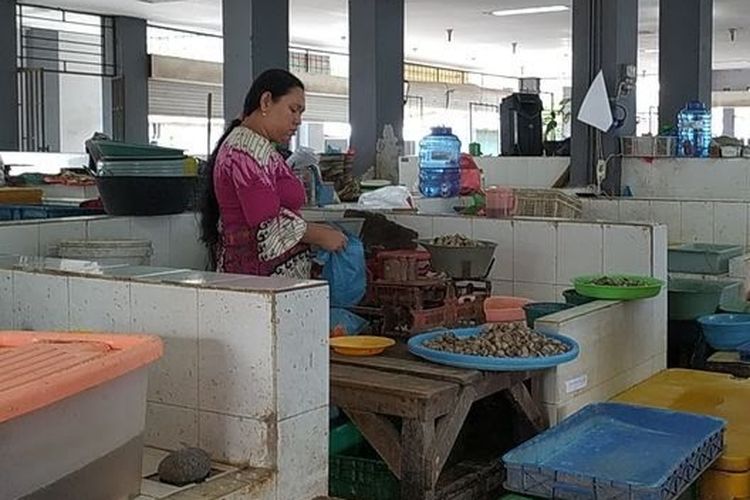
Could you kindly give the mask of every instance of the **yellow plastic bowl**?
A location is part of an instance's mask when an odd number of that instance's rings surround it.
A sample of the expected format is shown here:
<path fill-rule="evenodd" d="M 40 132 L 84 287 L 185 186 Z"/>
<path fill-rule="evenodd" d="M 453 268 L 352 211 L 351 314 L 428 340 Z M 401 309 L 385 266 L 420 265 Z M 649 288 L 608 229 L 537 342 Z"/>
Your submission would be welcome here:
<path fill-rule="evenodd" d="M 330 339 L 330 345 L 336 353 L 348 356 L 373 356 L 381 353 L 387 348 L 395 344 L 394 340 L 389 338 L 376 336 L 346 336 L 344 337 L 336 337 Z"/>

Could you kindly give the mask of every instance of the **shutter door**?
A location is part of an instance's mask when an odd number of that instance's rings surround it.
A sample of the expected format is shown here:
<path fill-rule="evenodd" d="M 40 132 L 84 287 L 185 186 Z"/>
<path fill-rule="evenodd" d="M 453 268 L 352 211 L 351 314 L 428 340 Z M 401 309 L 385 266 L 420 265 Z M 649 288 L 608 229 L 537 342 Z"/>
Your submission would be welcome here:
<path fill-rule="evenodd" d="M 205 118 L 207 110 L 207 97 L 209 93 L 213 93 L 213 118 L 223 119 L 223 98 L 222 87 L 218 85 L 197 84 L 154 79 L 149 79 L 149 114 L 158 115 L 181 116 Z M 337 122 L 348 123 L 348 96 L 336 96 L 307 93 L 306 98 L 306 110 L 303 119 L 310 122 Z"/>
<path fill-rule="evenodd" d="M 223 100 L 222 89 L 220 85 L 197 84 L 153 79 L 149 79 L 149 114 L 158 115 L 181 116 L 205 118 L 207 111 L 207 101 L 209 92 L 213 94 L 213 118 L 223 119 Z"/>
<path fill-rule="evenodd" d="M 348 96 L 317 95 L 308 93 L 306 96 L 306 111 L 303 116 L 303 121 L 312 122 L 334 122 L 349 123 Z"/>

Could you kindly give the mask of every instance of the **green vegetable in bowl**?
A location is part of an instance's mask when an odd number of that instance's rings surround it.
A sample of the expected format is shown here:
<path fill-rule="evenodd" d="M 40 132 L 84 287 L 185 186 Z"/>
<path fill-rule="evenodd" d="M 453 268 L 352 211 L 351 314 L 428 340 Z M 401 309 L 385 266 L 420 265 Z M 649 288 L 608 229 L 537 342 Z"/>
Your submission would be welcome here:
<path fill-rule="evenodd" d="M 602 276 L 591 281 L 590 284 L 600 286 L 627 287 L 641 287 L 648 286 L 652 284 L 645 280 L 636 277 L 618 276 Z"/>

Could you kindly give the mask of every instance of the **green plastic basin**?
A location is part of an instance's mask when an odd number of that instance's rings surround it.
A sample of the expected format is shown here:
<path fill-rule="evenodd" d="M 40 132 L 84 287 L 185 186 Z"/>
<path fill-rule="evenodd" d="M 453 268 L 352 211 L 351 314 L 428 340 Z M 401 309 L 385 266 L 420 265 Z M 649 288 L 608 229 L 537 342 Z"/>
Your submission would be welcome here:
<path fill-rule="evenodd" d="M 606 300 L 634 300 L 650 298 L 657 296 L 661 291 L 664 284 L 661 280 L 652 277 L 629 275 L 607 275 L 607 277 L 614 278 L 623 278 L 636 279 L 642 281 L 645 285 L 628 287 L 622 286 L 605 286 L 592 283 L 603 276 L 601 275 L 595 275 L 593 276 L 585 276 L 574 279 L 575 290 L 581 295 L 595 299 Z"/>
<path fill-rule="evenodd" d="M 701 316 L 714 314 L 722 303 L 736 301 L 739 294 L 740 282 L 723 280 L 720 281 L 691 279 L 670 279 L 668 285 L 668 315 L 670 320 L 693 320 Z"/>

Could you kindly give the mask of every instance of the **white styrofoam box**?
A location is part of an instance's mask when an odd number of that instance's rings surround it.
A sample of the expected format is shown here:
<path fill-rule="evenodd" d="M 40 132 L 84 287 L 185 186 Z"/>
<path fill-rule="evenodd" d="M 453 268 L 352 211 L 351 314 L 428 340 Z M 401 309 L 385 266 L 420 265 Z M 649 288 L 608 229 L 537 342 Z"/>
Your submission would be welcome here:
<path fill-rule="evenodd" d="M 605 225 L 604 230 L 604 263 L 603 268 L 606 273 L 617 273 L 651 275 L 651 229 L 647 226 Z"/>
<path fill-rule="evenodd" d="M 197 270 L 205 270 L 209 262 L 209 255 L 206 247 L 200 240 L 200 232 L 199 215 L 195 213 L 183 213 L 171 217 L 169 227 L 169 236 L 170 240 L 169 247 L 170 251 L 169 258 L 169 266 L 176 268 L 185 268 Z"/>
<path fill-rule="evenodd" d="M 681 206 L 681 218 L 682 224 L 681 235 L 684 243 L 698 242 L 709 243 L 714 243 L 714 202 L 684 202 Z"/>
<path fill-rule="evenodd" d="M 28 256 L 39 256 L 39 226 L 35 224 L 20 224 L 0 224 L 0 254 L 14 254 Z"/>
<path fill-rule="evenodd" d="M 665 225 L 657 225 L 652 227 L 652 276 L 666 281 L 668 274 L 668 248 L 669 244 L 667 235 L 668 229 Z"/>
<path fill-rule="evenodd" d="M 275 413 L 272 305 L 272 295 L 205 289 L 198 292 L 199 343 L 199 409 L 225 414 L 262 419 L 269 417 Z"/>
<path fill-rule="evenodd" d="M 131 218 L 131 238 L 147 240 L 151 241 L 153 252 L 151 259 L 151 266 L 163 266 L 172 267 L 170 261 L 170 216 L 154 216 L 152 217 L 135 217 Z"/>
<path fill-rule="evenodd" d="M 476 218 L 473 222 L 473 230 L 474 238 L 478 240 L 495 242 L 497 245 L 494 255 L 495 261 L 490 273 L 490 279 L 500 281 L 512 281 L 514 276 L 514 259 L 513 248 L 514 228 L 513 224 L 510 220 L 488 219 Z"/>
<path fill-rule="evenodd" d="M 407 215 L 402 215 L 392 215 L 388 217 L 398 224 L 415 231 L 418 233 L 419 238 L 424 239 L 432 238 L 434 235 L 433 220 L 433 216 Z"/>
<path fill-rule="evenodd" d="M 514 285 L 512 281 L 499 281 L 495 280 L 497 281 L 492 281 L 492 295 L 497 296 L 513 296 L 514 292 Z"/>
<path fill-rule="evenodd" d="M 547 188 L 551 187 L 567 167 L 569 162 L 569 158 L 547 157 L 515 157 L 500 156 L 496 157 L 476 157 L 475 161 L 484 174 L 485 185 L 506 185 L 514 187 Z"/>
<path fill-rule="evenodd" d="M 122 281 L 77 277 L 72 276 L 68 279 L 70 298 L 70 331 L 79 331 L 110 332 L 126 333 L 131 331 L 130 283 Z"/>
<path fill-rule="evenodd" d="M 33 273 L 20 271 L 13 271 L 13 300 L 14 306 L 15 328 L 22 330 L 58 330 L 67 331 L 69 327 L 69 303 L 68 278 L 63 276 Z"/>
<path fill-rule="evenodd" d="M 527 283 L 516 281 L 513 286 L 513 295 L 519 297 L 527 298 L 535 302 L 552 302 L 557 300 L 555 285 L 532 283 Z"/>
<path fill-rule="evenodd" d="M 276 427 L 272 418 L 270 422 L 247 417 L 236 416 L 204 411 L 199 411 L 199 446 L 210 454 L 213 460 L 236 465 L 248 465 L 252 467 L 274 467 L 274 449 L 268 443 L 272 442 L 273 430 L 269 426 Z M 246 379 L 245 384 L 252 384 L 252 379 Z"/>
<path fill-rule="evenodd" d="M 306 500 L 328 495 L 328 448 L 329 412 L 327 407 L 312 411 L 278 422 L 277 467 L 277 494 L 279 499 L 290 500 Z"/>
<path fill-rule="evenodd" d="M 639 200 L 624 198 L 619 201 L 619 222 L 649 222 L 651 217 L 650 208 L 650 202 L 645 200 Z"/>
<path fill-rule="evenodd" d="M 276 384 L 277 418 L 281 420 L 313 410 L 329 406 L 329 315 L 320 313 L 328 310 L 328 287 L 317 287 L 275 295 L 275 328 Z"/>
<path fill-rule="evenodd" d="M 164 355 L 150 366 L 148 400 L 152 401 L 194 408 L 198 406 L 198 291 L 192 288 L 133 282 L 130 287 L 132 331 L 139 333 L 146 333 L 158 335 L 164 343 Z"/>
<path fill-rule="evenodd" d="M 418 157 L 413 156 L 399 158 L 399 184 L 408 188 L 411 192 L 416 193 L 418 192 L 419 174 L 419 164 Z"/>
<path fill-rule="evenodd" d="M 748 212 L 748 204 L 744 203 L 726 203 L 716 202 L 714 205 L 714 242 L 718 244 L 736 244 L 745 246 L 747 242 Z"/>
<path fill-rule="evenodd" d="M 0 330 L 12 330 L 14 327 L 14 316 L 13 311 L 14 307 L 13 298 L 13 278 L 12 271 L 0 269 Z"/>
<path fill-rule="evenodd" d="M 131 218 L 125 217 L 104 217 L 86 221 L 87 229 L 87 234 L 85 238 L 95 240 L 126 239 L 131 239 Z"/>
<path fill-rule="evenodd" d="M 162 404 L 154 402 L 147 402 L 146 427 L 144 439 L 144 445 L 166 450 L 175 450 L 187 447 L 199 445 L 198 434 L 198 413 L 196 409 Z"/>
<path fill-rule="evenodd" d="M 473 238 L 473 226 L 472 219 L 453 216 L 454 217 L 439 217 L 435 216 L 433 220 L 433 228 L 435 237 L 446 235 L 460 234 L 469 238 Z"/>
<path fill-rule="evenodd" d="M 576 277 L 586 275 L 603 273 L 603 253 L 602 249 L 603 239 L 603 227 L 595 224 L 581 224 L 559 223 L 557 233 L 557 248 L 558 258 L 556 283 L 563 284 L 568 284 Z"/>
<path fill-rule="evenodd" d="M 678 201 L 659 201 L 655 200 L 651 202 L 651 220 L 658 223 L 666 225 L 668 232 L 668 241 L 671 243 L 678 243 L 682 241 L 681 232 L 682 227 L 681 222 L 681 203 Z"/>
<path fill-rule="evenodd" d="M 617 222 L 620 220 L 619 209 L 619 201 L 615 199 L 590 199 L 582 198 L 582 216 L 584 220 L 595 221 Z"/>
<path fill-rule="evenodd" d="M 417 209 L 420 214 L 430 214 L 434 215 L 443 214 L 455 214 L 454 207 L 462 205 L 462 200 L 460 197 L 448 198 L 429 198 L 421 196 L 414 196 L 414 203 Z"/>
<path fill-rule="evenodd" d="M 557 249 L 556 223 L 545 221 L 521 221 L 514 221 L 514 280 L 528 283 L 549 284 L 556 285 Z"/>
<path fill-rule="evenodd" d="M 86 237 L 86 222 L 82 220 L 76 220 L 56 222 L 45 221 L 39 223 L 39 252 L 41 256 L 47 256 L 58 257 L 57 248 L 61 240 L 84 240 Z"/>

